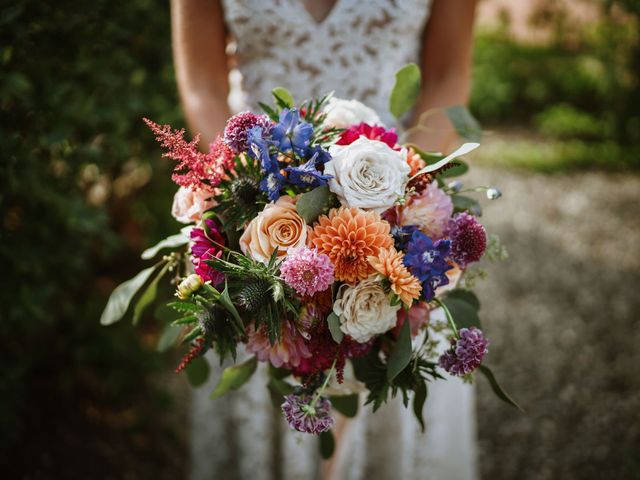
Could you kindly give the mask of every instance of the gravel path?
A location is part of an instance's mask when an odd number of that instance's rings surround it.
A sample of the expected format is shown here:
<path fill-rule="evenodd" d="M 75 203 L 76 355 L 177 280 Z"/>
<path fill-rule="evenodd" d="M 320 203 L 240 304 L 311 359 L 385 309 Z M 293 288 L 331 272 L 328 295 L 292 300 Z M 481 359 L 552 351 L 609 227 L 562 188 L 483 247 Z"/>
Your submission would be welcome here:
<path fill-rule="evenodd" d="M 501 382 L 528 411 L 524 416 L 495 398 L 483 379 L 479 379 L 478 417 L 481 456 L 480 461 L 483 478 L 553 479 L 640 478 L 640 331 L 637 320 L 640 307 L 640 176 L 591 173 L 550 176 L 475 168 L 468 184 L 497 184 L 504 193 L 503 201 L 485 202 L 484 222 L 490 233 L 498 233 L 512 257 L 505 263 L 488 265 L 489 278 L 478 283 L 484 326 L 493 343 L 488 360 Z"/>

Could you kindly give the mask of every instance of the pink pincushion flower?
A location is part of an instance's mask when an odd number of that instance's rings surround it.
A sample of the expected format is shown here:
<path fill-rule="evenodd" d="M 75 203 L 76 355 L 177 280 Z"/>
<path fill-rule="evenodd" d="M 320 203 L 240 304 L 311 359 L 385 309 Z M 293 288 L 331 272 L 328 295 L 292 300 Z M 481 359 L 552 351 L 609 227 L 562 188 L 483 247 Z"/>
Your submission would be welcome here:
<path fill-rule="evenodd" d="M 287 422 L 292 429 L 305 433 L 318 435 L 331 429 L 334 424 L 334 419 L 330 416 L 331 408 L 331 403 L 329 399 L 321 396 L 317 398 L 315 402 L 313 396 L 308 394 L 298 395 L 291 394 L 284 397 L 285 400 L 281 407 Z"/>
<path fill-rule="evenodd" d="M 448 226 L 449 221 L 453 213 L 453 204 L 449 195 L 443 192 L 437 185 L 437 181 L 434 181 L 428 185 L 420 195 L 412 196 L 404 207 L 402 208 L 400 221 L 401 225 L 416 225 L 427 235 L 434 240 L 441 238 Z"/>
<path fill-rule="evenodd" d="M 398 136 L 394 128 L 388 130 L 381 126 L 375 125 L 373 126 L 366 123 L 361 123 L 353 126 L 343 132 L 336 144 L 339 145 L 349 145 L 362 136 L 372 140 L 380 141 L 387 144 L 391 148 L 395 150 L 399 150 L 402 148 L 397 144 Z"/>
<path fill-rule="evenodd" d="M 313 249 L 303 246 L 304 247 L 293 248 L 288 250 L 287 255 L 280 268 L 281 272 L 281 278 L 290 286 L 296 290 L 299 295 L 304 296 L 311 296 L 318 292 L 326 290 L 334 281 L 334 267 L 328 256 Z"/>
<path fill-rule="evenodd" d="M 308 358 L 311 354 L 306 344 L 305 339 L 298 331 L 292 322 L 284 320 L 282 326 L 279 342 L 273 345 L 270 342 L 264 324 L 257 329 L 252 325 L 247 329 L 248 339 L 246 346 L 248 351 L 256 354 L 259 361 L 268 361 L 273 365 L 278 368 L 282 367 L 290 369 L 298 366 L 303 358 Z"/>

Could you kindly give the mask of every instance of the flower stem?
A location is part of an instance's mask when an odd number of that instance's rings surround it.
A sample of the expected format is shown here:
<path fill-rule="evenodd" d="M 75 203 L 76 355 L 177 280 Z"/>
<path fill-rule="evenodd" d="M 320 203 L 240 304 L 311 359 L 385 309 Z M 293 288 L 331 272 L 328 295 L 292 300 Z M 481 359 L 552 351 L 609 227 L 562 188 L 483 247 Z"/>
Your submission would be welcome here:
<path fill-rule="evenodd" d="M 434 301 L 438 306 L 442 308 L 448 321 L 448 322 L 452 329 L 456 338 L 460 337 L 459 336 L 458 331 L 450 311 L 444 302 L 443 302 L 439 299 L 434 299 Z"/>
<path fill-rule="evenodd" d="M 327 386 L 331 376 L 333 373 L 336 365 L 337 359 L 336 357 L 333 362 L 331 368 L 327 374 L 327 375 L 323 384 L 317 392 L 312 401 L 309 405 L 313 408 L 320 397 L 322 393 L 323 393 Z"/>

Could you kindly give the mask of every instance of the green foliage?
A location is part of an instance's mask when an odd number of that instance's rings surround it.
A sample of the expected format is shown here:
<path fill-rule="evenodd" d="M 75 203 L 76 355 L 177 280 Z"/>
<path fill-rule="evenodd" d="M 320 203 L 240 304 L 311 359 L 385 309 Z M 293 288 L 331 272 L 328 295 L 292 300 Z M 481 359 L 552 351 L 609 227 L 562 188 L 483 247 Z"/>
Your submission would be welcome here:
<path fill-rule="evenodd" d="M 193 387 L 197 387 L 205 383 L 209 377 L 210 369 L 209 365 L 206 359 L 202 355 L 195 358 L 186 366 L 185 371 L 189 382 Z"/>
<path fill-rule="evenodd" d="M 344 334 L 340 328 L 340 321 L 339 316 L 334 312 L 332 312 L 328 315 L 327 320 L 329 330 L 333 339 L 337 343 L 341 343 L 344 337 Z"/>
<path fill-rule="evenodd" d="M 421 74 L 420 69 L 415 63 L 410 63 L 396 72 L 395 79 L 395 83 L 389 98 L 389 110 L 395 118 L 399 118 L 409 110 L 415 103 L 420 92 L 421 80 Z"/>
<path fill-rule="evenodd" d="M 331 399 L 332 407 L 344 416 L 351 418 L 355 417 L 358 411 L 359 399 L 359 394 L 353 394 L 351 395 L 346 395 L 332 396 Z"/>
<path fill-rule="evenodd" d="M 331 206 L 335 203 L 336 197 L 329 190 L 328 185 L 323 185 L 301 195 L 296 204 L 296 211 L 309 225 L 316 221 L 321 214 L 326 214 Z"/>
<path fill-rule="evenodd" d="M 250 380 L 257 367 L 257 357 L 253 357 L 242 363 L 226 368 L 223 372 L 221 378 L 210 396 L 211 399 L 215 399 L 220 397 L 231 390 L 236 390 Z"/>
<path fill-rule="evenodd" d="M 409 321 L 405 320 L 401 329 L 395 345 L 388 360 L 387 367 L 387 381 L 392 382 L 397 375 L 405 368 L 411 359 L 412 353 L 411 337 Z"/>
<path fill-rule="evenodd" d="M 482 135 L 482 130 L 480 125 L 467 108 L 461 105 L 456 105 L 445 109 L 445 113 L 460 137 L 471 142 L 480 142 Z"/>
<path fill-rule="evenodd" d="M 485 377 L 489 382 L 492 389 L 497 396 L 506 403 L 518 409 L 524 413 L 524 411 L 516 401 L 508 394 L 502 389 L 490 368 L 483 365 L 479 366 L 479 370 Z"/>
<path fill-rule="evenodd" d="M 277 105 L 281 108 L 293 108 L 295 103 L 292 94 L 286 88 L 282 87 L 277 87 L 272 90 L 272 94 Z"/>
<path fill-rule="evenodd" d="M 106 306 L 100 319 L 101 325 L 110 325 L 120 320 L 125 315 L 132 300 L 135 295 L 142 287 L 156 270 L 157 266 L 152 266 L 141 271 L 132 278 L 124 282 L 115 289 L 110 296 Z"/>
<path fill-rule="evenodd" d="M 331 431 L 327 431 L 320 434 L 320 440 L 319 445 L 321 456 L 324 460 L 331 458 L 334 452 L 335 448 L 335 441 L 333 433 Z"/>

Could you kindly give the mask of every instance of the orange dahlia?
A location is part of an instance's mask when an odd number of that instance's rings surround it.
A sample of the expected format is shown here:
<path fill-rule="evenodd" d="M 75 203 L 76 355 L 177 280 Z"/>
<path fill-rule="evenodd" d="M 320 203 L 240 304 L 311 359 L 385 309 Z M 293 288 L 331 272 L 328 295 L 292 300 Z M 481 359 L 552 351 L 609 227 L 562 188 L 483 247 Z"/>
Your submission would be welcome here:
<path fill-rule="evenodd" d="M 418 279 L 410 273 L 402 261 L 404 254 L 395 250 L 395 248 L 385 248 L 380 250 L 377 256 L 372 256 L 368 257 L 368 261 L 376 271 L 388 279 L 391 285 L 391 289 L 407 306 L 411 306 L 413 300 L 417 300 L 421 294 L 422 287 Z"/>
<path fill-rule="evenodd" d="M 341 207 L 330 211 L 328 215 L 321 216 L 310 234 L 310 242 L 322 253 L 326 254 L 331 260 L 335 267 L 334 275 L 336 279 L 348 282 L 353 282 L 367 278 L 374 271 L 367 258 L 371 256 L 377 256 L 381 249 L 393 247 L 393 239 L 390 234 L 390 224 L 383 220 L 378 213 L 354 208 Z"/>
<path fill-rule="evenodd" d="M 426 161 L 410 146 L 407 152 L 407 162 L 411 169 L 409 175 L 410 177 L 414 176 L 417 172 L 426 166 Z"/>

